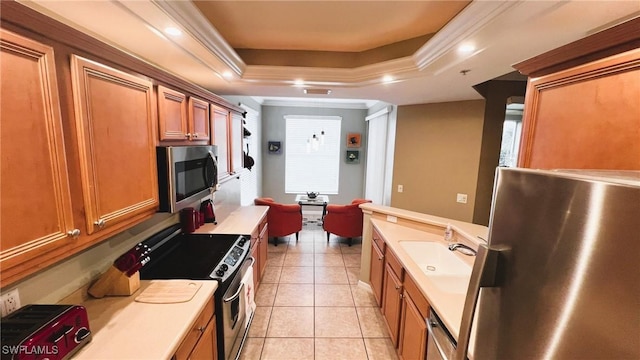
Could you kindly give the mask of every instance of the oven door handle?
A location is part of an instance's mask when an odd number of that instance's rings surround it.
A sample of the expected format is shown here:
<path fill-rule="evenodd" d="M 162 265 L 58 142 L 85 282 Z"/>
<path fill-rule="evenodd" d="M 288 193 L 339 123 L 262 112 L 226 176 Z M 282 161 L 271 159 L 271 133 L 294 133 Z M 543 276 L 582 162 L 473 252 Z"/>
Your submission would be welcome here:
<path fill-rule="evenodd" d="M 243 289 L 243 286 L 239 286 L 238 290 L 231 296 L 223 300 L 224 303 L 230 302 L 234 300 L 239 296 Z M 247 267 L 249 267 L 253 266 L 255 262 L 255 258 L 251 257 L 249 257 L 245 260 L 247 261 L 251 260 L 251 264 Z M 244 268 L 245 267 L 245 263 L 241 266 Z M 242 276 L 244 276 L 244 273 L 242 273 Z"/>

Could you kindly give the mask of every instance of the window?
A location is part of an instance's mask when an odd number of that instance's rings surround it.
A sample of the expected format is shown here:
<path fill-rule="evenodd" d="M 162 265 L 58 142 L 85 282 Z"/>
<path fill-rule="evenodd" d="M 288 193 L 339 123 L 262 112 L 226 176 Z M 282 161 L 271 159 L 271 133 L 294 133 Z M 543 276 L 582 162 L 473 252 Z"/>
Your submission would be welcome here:
<path fill-rule="evenodd" d="M 337 194 L 339 189 L 340 146 L 341 132 L 341 117 L 335 116 L 285 116 L 286 124 L 285 155 L 285 193 L 302 193 L 316 191 L 325 194 Z M 317 142 L 314 144 L 313 135 L 316 134 Z M 324 130 L 324 139 L 319 138 Z"/>

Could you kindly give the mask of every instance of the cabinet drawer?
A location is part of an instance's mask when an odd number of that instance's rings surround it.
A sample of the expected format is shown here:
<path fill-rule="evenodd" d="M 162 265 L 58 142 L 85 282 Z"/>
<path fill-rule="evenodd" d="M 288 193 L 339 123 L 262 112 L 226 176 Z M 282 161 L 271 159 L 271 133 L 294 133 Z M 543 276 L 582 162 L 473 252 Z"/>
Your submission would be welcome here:
<path fill-rule="evenodd" d="M 381 235 L 379 234 L 375 228 L 373 230 L 372 238 L 373 242 L 378 248 L 383 255 L 385 252 L 386 244 L 383 239 Z"/>
<path fill-rule="evenodd" d="M 175 354 L 175 359 L 178 360 L 188 359 L 189 355 L 207 327 L 207 325 L 212 318 L 214 313 L 214 306 L 213 301 L 211 298 L 192 326 Z M 215 323 L 210 325 L 215 327 Z"/>
<path fill-rule="evenodd" d="M 425 318 L 428 316 L 429 303 L 417 286 L 414 281 L 409 275 L 404 280 L 403 284 L 405 291 L 410 297 L 413 301 L 416 307 L 419 311 L 422 317 Z"/>
<path fill-rule="evenodd" d="M 403 281 L 404 274 L 404 270 L 400 262 L 397 258 L 395 254 L 391 250 L 387 252 L 386 252 L 385 256 L 387 264 L 390 266 L 394 273 L 401 282 Z"/>

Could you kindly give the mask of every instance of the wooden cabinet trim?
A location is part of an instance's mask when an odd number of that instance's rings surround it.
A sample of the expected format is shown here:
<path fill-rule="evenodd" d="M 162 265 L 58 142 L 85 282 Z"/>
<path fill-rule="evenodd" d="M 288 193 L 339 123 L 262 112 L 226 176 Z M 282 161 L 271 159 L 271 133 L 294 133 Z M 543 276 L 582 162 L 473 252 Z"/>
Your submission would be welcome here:
<path fill-rule="evenodd" d="M 375 244 L 372 243 L 371 261 L 370 272 L 370 282 L 373 292 L 375 298 L 377 302 L 378 306 L 383 307 L 384 271 L 384 255 L 380 251 Z"/>
<path fill-rule="evenodd" d="M 635 18 L 582 39 L 573 42 L 516 64 L 512 66 L 523 74 L 529 76 L 539 76 L 562 70 L 586 62 L 595 60 L 628 50 L 640 47 L 640 18 Z"/>

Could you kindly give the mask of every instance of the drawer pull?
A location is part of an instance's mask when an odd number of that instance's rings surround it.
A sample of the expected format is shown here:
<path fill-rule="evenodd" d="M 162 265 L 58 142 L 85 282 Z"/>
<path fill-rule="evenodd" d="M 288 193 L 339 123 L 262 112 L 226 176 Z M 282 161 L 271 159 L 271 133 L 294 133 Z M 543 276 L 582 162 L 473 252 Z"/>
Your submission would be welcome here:
<path fill-rule="evenodd" d="M 106 222 L 105 221 L 104 219 L 99 219 L 93 223 L 97 226 L 99 227 L 97 228 L 102 228 L 104 227 Z"/>
<path fill-rule="evenodd" d="M 74 238 L 72 239 L 76 239 L 78 238 L 80 234 L 80 230 L 78 229 L 74 229 L 67 232 L 67 234 L 68 236 Z"/>
<path fill-rule="evenodd" d="M 204 332 L 206 328 L 205 326 L 201 326 L 197 329 L 200 333 L 204 333 Z"/>

